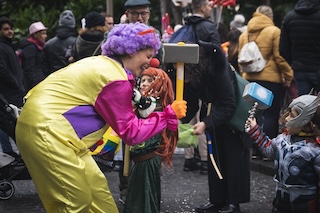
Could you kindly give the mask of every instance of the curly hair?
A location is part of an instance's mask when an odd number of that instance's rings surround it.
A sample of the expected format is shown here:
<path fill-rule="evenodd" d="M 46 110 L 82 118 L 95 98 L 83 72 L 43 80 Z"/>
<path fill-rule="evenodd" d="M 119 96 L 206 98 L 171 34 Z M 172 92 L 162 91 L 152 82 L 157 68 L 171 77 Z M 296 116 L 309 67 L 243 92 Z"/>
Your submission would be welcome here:
<path fill-rule="evenodd" d="M 169 77 L 163 70 L 151 67 L 150 67 L 142 72 L 142 76 L 145 75 L 152 77 L 154 79 L 152 83 L 148 88 L 142 95 L 155 97 L 160 104 L 161 111 L 168 105 L 174 101 L 174 96 L 172 83 Z M 172 159 L 177 143 L 178 135 L 177 131 L 174 131 L 166 129 L 161 133 L 162 139 L 159 147 L 157 151 L 157 154 L 162 157 L 163 162 L 166 167 L 171 168 L 172 166 Z"/>
<path fill-rule="evenodd" d="M 132 54 L 140 50 L 150 48 L 154 49 L 157 53 L 161 45 L 161 43 L 158 35 L 153 28 L 141 23 L 137 22 L 138 23 L 126 23 L 115 25 L 108 35 L 108 38 L 101 48 L 102 50 L 102 54 L 108 56 L 120 56 Z"/>

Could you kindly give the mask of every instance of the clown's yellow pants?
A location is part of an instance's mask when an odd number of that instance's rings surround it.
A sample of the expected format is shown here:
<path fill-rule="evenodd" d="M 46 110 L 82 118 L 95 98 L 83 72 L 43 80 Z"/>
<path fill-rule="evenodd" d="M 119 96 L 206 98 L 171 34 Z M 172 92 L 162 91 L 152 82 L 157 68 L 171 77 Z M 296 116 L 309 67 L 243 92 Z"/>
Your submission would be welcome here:
<path fill-rule="evenodd" d="M 62 143 L 58 140 L 54 140 L 54 137 L 49 137 L 47 140 L 38 135 L 30 134 L 21 135 L 17 134 L 17 144 L 19 149 L 38 192 L 40 198 L 47 212 L 52 213 L 86 213 L 90 212 L 95 213 L 118 213 L 118 210 L 108 186 L 107 180 L 90 154 L 86 152 L 79 155 L 71 148 Z M 27 135 L 34 135 L 29 137 Z"/>

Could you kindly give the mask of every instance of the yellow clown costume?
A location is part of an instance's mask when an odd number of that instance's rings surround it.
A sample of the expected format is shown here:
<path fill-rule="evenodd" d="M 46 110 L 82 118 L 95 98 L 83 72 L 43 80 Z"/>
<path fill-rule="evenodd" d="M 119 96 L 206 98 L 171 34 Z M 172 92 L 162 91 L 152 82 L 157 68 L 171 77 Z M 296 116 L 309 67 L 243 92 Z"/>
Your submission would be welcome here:
<path fill-rule="evenodd" d="M 119 62 L 105 56 L 95 56 L 86 58 L 72 64 L 52 74 L 34 88 L 31 95 L 27 99 L 17 123 L 16 130 L 16 142 L 38 192 L 40 198 L 47 212 L 73 212 L 114 213 L 118 211 L 105 177 L 90 154 L 88 148 L 100 140 L 109 126 L 129 145 L 133 145 L 145 140 L 167 128 L 177 130 L 177 118 L 170 104 L 163 112 L 152 113 L 147 119 L 138 119 L 133 112 L 131 101 L 134 79 L 131 73 L 123 68 Z"/>

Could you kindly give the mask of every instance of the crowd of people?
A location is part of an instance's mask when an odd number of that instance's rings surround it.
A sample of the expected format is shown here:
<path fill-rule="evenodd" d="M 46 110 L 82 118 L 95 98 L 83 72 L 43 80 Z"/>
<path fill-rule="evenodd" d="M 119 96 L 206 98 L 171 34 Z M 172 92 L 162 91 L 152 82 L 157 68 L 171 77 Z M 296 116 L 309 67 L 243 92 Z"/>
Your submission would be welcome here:
<path fill-rule="evenodd" d="M 15 47 L 12 42 L 14 35 L 14 23 L 7 17 L 0 17 L 0 94 L 12 104 L 22 109 L 17 121 L 15 142 L 7 133 L 0 129 L 1 151 L 23 160 L 34 183 L 42 203 L 47 212 L 119 212 L 110 190 L 104 173 L 92 156 L 89 148 L 97 144 L 109 127 L 121 138 L 120 149 L 114 159 L 114 170 L 119 172 L 119 183 L 120 199 L 124 206 L 124 212 L 143 212 L 148 213 L 161 212 L 161 166 L 172 168 L 172 158 L 177 145 L 179 123 L 188 123 L 192 125 L 194 135 L 198 135 L 198 147 L 184 149 L 185 159 L 183 171 L 190 172 L 200 169 L 200 175 L 208 175 L 208 203 L 194 207 L 196 212 L 240 213 L 240 204 L 250 202 L 250 160 L 258 158 L 275 161 L 276 194 L 272 206 L 274 213 L 319 212 L 320 146 L 320 59 L 320 0 L 299 0 L 293 9 L 284 18 L 280 28 L 273 23 L 273 8 L 261 4 L 247 21 L 243 14 L 236 14 L 228 25 L 211 21 L 213 2 L 208 0 L 191 0 L 192 13 L 184 17 L 183 24 L 192 25 L 199 44 L 199 64 L 185 64 L 184 100 L 174 100 L 175 67 L 162 61 L 163 56 L 161 32 L 148 24 L 151 13 L 151 4 L 149 0 L 128 0 L 124 2 L 125 12 L 116 26 L 112 15 L 93 11 L 85 14 L 79 32 L 73 11 L 67 9 L 60 14 L 55 36 L 47 40 L 47 27 L 40 21 L 30 23 L 29 34 Z M 250 82 L 254 82 L 270 90 L 274 96 L 271 107 L 262 111 L 261 116 L 248 119 L 245 124 L 247 131 L 238 132 L 227 124 L 236 108 L 236 97 L 233 87 L 233 70 Z M 260 72 L 245 72 L 238 63 L 238 54 L 248 41 L 254 40 L 267 64 Z M 146 100 L 142 103 L 132 100 L 138 95 Z M 160 62 L 155 66 L 149 62 L 155 57 Z M 210 150 L 209 137 L 214 149 Z M 132 160 L 126 161 L 127 155 Z M 216 162 L 212 162 L 212 155 Z"/>

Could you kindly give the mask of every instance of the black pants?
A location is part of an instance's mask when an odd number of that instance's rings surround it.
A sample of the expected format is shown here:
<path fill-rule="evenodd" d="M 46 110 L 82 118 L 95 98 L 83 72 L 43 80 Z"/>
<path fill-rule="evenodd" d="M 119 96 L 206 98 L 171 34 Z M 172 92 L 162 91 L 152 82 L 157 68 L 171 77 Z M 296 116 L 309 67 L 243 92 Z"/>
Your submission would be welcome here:
<path fill-rule="evenodd" d="M 234 133 L 225 125 L 223 125 L 215 129 L 215 134 L 211 133 L 211 137 L 214 144 L 213 149 L 215 159 L 219 164 L 219 168 L 222 174 L 223 178 L 222 180 L 219 179 L 211 163 L 210 157 L 208 154 L 208 178 L 209 186 L 210 202 L 216 204 L 227 204 L 231 203 L 236 204 L 250 202 L 250 160 L 249 149 L 245 145 L 243 139 L 239 135 Z"/>

